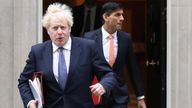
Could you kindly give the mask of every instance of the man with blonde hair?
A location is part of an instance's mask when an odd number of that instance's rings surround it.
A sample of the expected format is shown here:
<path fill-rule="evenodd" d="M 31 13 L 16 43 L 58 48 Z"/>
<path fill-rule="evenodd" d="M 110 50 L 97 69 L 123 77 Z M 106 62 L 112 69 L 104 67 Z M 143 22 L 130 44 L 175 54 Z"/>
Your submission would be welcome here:
<path fill-rule="evenodd" d="M 23 72 L 20 74 L 18 87 L 25 107 L 32 108 L 37 108 L 37 100 L 35 100 L 29 85 L 28 81 L 32 76 L 36 72 L 41 71 L 43 74 L 43 87 L 44 103 L 43 108 L 94 108 L 93 103 L 91 96 L 91 93 L 100 96 L 107 93 L 112 90 L 117 83 L 116 77 L 114 73 L 109 66 L 102 57 L 100 57 L 94 41 L 80 38 L 74 37 L 70 34 L 73 23 L 73 19 L 72 15 L 71 10 L 67 5 L 64 5 L 57 3 L 50 4 L 43 18 L 43 25 L 46 29 L 51 39 L 51 40 L 32 46 L 32 47 L 27 60 Z M 96 84 L 90 85 L 94 75 L 99 76 L 102 80 Z"/>

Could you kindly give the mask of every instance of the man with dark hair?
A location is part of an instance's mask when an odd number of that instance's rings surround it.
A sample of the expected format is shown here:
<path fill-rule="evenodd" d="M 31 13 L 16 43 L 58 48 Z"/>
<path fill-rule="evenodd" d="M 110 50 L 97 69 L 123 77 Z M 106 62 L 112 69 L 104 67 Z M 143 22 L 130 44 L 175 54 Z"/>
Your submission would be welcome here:
<path fill-rule="evenodd" d="M 101 13 L 102 11 L 102 16 L 104 23 L 102 27 L 96 30 L 91 32 L 85 33 L 85 38 L 92 39 L 90 40 L 95 40 L 99 49 L 99 54 L 104 57 L 109 64 L 117 75 L 120 82 L 117 88 L 114 89 L 110 94 L 111 95 L 103 96 L 102 99 L 102 104 L 101 106 L 97 106 L 97 108 L 127 108 L 128 106 L 129 99 L 128 94 L 128 88 L 125 80 L 124 71 L 124 66 L 128 67 L 127 68 L 134 87 L 138 102 L 138 108 L 146 108 L 145 102 L 144 99 L 144 92 L 141 81 L 139 77 L 139 71 L 138 66 L 136 62 L 135 57 L 132 46 L 132 42 L 131 35 L 127 33 L 120 31 L 122 27 L 123 19 L 124 21 L 123 13 L 123 9 L 121 5 L 117 3 L 111 2 L 107 2 L 109 3 L 104 4 Z"/>

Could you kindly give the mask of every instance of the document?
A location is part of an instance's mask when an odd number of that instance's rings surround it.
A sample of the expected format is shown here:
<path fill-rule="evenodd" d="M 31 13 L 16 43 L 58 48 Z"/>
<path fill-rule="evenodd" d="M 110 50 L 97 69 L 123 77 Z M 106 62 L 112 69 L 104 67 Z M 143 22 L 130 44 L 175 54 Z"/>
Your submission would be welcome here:
<path fill-rule="evenodd" d="M 35 74 L 33 80 L 30 79 L 29 81 L 29 85 L 30 87 L 32 92 L 35 99 L 36 100 L 38 101 L 38 108 L 43 108 L 43 104 L 44 102 L 43 97 L 43 93 L 42 89 L 43 91 L 42 86 L 43 88 L 42 83 L 41 81 L 39 76 L 38 78 Z"/>

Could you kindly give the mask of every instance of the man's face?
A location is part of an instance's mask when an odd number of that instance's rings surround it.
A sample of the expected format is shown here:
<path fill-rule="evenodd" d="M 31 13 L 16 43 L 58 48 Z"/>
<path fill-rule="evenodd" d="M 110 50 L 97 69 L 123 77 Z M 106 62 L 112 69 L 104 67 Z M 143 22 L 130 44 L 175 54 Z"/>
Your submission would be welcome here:
<path fill-rule="evenodd" d="M 123 21 L 124 21 L 123 12 L 123 10 L 121 9 L 113 12 L 108 16 L 106 16 L 104 20 L 105 20 L 105 22 L 108 26 L 109 27 L 114 30 L 116 31 L 117 30 L 121 30 Z"/>
<path fill-rule="evenodd" d="M 71 29 L 71 28 L 68 24 L 66 20 L 63 18 L 56 17 L 52 17 L 50 21 L 50 25 L 47 29 L 47 31 L 51 39 L 55 44 L 56 45 L 59 47 L 64 45 L 68 40 L 70 35 Z"/>

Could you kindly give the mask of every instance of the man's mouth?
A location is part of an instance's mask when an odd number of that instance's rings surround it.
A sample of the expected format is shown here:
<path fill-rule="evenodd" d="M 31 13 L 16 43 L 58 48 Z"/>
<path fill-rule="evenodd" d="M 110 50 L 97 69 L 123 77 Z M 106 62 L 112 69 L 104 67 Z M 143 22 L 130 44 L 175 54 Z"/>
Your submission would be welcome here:
<path fill-rule="evenodd" d="M 64 38 L 62 37 L 57 38 L 60 40 Z"/>

